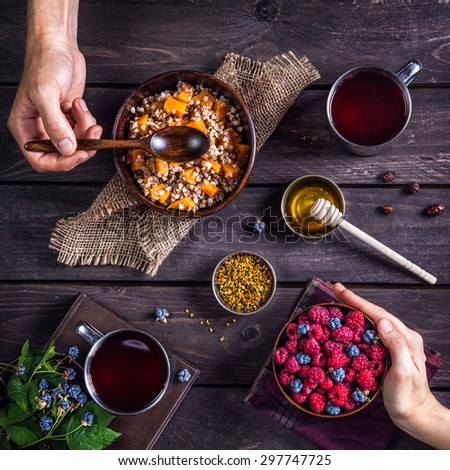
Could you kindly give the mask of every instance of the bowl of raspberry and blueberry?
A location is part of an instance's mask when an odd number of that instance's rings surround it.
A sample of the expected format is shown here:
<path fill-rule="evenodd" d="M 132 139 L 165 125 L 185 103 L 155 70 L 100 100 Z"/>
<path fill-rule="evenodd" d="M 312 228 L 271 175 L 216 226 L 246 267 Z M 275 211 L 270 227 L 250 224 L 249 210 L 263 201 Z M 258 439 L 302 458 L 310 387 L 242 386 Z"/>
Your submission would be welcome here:
<path fill-rule="evenodd" d="M 364 314 L 344 304 L 330 303 L 314 305 L 303 310 L 290 319 L 281 332 L 277 340 L 273 356 L 273 368 L 278 386 L 290 403 L 307 413 L 326 418 L 334 418 L 348 416 L 366 407 L 379 393 L 386 370 L 388 352 L 379 339 L 374 323 Z"/>

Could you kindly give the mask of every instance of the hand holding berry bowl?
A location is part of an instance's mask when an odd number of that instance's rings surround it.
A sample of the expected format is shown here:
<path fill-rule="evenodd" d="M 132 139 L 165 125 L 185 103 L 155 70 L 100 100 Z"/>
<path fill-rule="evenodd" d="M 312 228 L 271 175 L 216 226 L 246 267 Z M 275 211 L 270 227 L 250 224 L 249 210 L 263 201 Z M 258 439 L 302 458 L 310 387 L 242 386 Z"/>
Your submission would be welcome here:
<path fill-rule="evenodd" d="M 345 304 L 330 303 L 314 305 L 305 309 L 290 319 L 281 332 L 277 340 L 273 357 L 273 367 L 277 383 L 284 396 L 296 407 L 307 413 L 326 418 L 334 418 L 347 416 L 361 410 L 373 400 L 379 392 L 386 372 L 387 350 L 380 341 L 374 323 L 363 313 Z"/>

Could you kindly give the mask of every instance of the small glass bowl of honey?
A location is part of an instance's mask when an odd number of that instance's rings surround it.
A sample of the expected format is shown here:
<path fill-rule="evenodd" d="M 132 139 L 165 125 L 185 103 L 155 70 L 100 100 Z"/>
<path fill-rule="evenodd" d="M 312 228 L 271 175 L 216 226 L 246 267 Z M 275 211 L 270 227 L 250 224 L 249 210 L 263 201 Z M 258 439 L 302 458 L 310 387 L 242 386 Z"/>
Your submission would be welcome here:
<path fill-rule="evenodd" d="M 316 221 L 310 213 L 310 210 L 315 201 L 320 198 L 326 199 L 339 209 L 344 215 L 345 211 L 345 202 L 343 194 L 339 187 L 332 181 L 325 177 L 317 175 L 307 175 L 294 180 L 285 191 L 281 203 L 281 210 L 283 218 L 287 226 L 295 233 L 304 238 L 313 239 L 318 239 L 324 237 L 336 229 Z"/>

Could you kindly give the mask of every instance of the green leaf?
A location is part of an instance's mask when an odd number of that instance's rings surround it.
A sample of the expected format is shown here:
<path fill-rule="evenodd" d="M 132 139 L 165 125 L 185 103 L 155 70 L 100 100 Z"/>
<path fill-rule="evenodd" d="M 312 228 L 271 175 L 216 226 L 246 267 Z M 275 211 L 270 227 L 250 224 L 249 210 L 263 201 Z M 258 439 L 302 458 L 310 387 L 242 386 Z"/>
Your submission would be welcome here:
<path fill-rule="evenodd" d="M 55 356 L 55 344 L 53 338 L 44 354 L 42 361 L 43 362 L 45 362 L 51 359 Z"/>
<path fill-rule="evenodd" d="M 11 448 L 11 446 L 7 438 L 6 434 L 0 434 L 0 450 L 10 450 Z"/>
<path fill-rule="evenodd" d="M 5 429 L 11 441 L 22 447 L 27 446 L 33 443 L 39 439 L 31 430 L 25 427 L 12 425 L 13 426 L 7 426 Z"/>
<path fill-rule="evenodd" d="M 34 411 L 24 410 L 14 403 L 9 403 L 8 410 L 6 414 L 5 421 L 5 426 L 13 425 L 19 423 L 24 420 L 28 418 L 34 414 Z"/>
<path fill-rule="evenodd" d="M 43 368 L 50 372 L 55 372 L 56 369 L 55 368 L 50 362 L 46 362 L 43 364 Z"/>
<path fill-rule="evenodd" d="M 28 357 L 29 347 L 29 340 L 26 340 L 22 347 L 21 354 L 18 361 L 20 363 L 18 364 L 23 364 L 27 357 Z"/>
<path fill-rule="evenodd" d="M 3 410 L 1 408 L 0 411 L 0 427 L 4 427 L 6 423 L 6 416 Z"/>
<path fill-rule="evenodd" d="M 26 390 L 24 384 L 19 376 L 13 375 L 10 379 L 7 386 L 7 391 L 10 398 L 16 402 L 19 407 L 25 411 L 28 409 L 28 403 Z"/>
<path fill-rule="evenodd" d="M 36 409 L 37 403 L 36 399 L 39 395 L 38 389 L 38 385 L 37 381 L 33 381 L 24 385 L 25 391 L 27 398 L 29 406 L 29 409 L 34 410 Z"/>
<path fill-rule="evenodd" d="M 100 450 L 110 445 L 121 434 L 110 429 L 95 424 L 90 427 L 83 427 L 71 434 L 67 436 L 67 442 L 70 449 L 75 450 Z"/>

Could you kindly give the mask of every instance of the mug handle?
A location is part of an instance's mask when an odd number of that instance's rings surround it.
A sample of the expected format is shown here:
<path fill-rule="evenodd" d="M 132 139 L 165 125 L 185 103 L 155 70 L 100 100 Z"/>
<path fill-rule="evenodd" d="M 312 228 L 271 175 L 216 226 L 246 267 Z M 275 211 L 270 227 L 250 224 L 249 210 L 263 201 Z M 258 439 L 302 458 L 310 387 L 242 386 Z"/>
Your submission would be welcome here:
<path fill-rule="evenodd" d="M 415 59 L 413 59 L 399 70 L 396 74 L 401 81 L 407 86 L 423 68 L 423 66 L 421 62 Z"/>
<path fill-rule="evenodd" d="M 75 328 L 75 332 L 88 343 L 92 346 L 100 339 L 104 336 L 96 329 L 88 323 L 81 321 L 76 324 Z"/>

